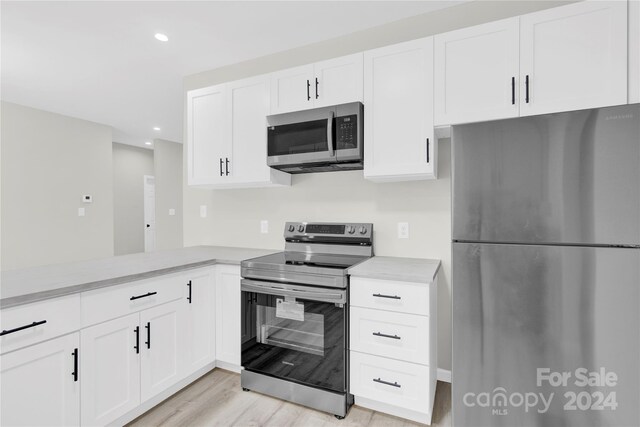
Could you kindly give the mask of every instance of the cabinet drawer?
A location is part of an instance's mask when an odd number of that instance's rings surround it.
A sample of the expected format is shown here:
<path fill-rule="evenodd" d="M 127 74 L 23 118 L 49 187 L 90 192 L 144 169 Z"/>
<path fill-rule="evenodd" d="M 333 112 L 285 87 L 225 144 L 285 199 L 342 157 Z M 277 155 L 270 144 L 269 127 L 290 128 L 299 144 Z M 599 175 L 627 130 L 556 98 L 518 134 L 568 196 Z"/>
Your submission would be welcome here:
<path fill-rule="evenodd" d="M 185 273 L 177 275 L 161 276 L 156 278 L 133 282 L 113 287 L 109 287 L 82 293 L 81 298 L 82 325 L 84 327 L 136 312 L 168 302 L 185 297 L 188 292 L 188 277 Z"/>
<path fill-rule="evenodd" d="M 355 307 L 350 307 L 350 349 L 360 352 L 402 360 L 425 365 L 429 365 L 429 317 L 410 314 L 399 313 Z"/>
<path fill-rule="evenodd" d="M 403 408 L 420 412 L 425 412 L 429 406 L 430 389 L 433 385 L 429 377 L 429 367 L 351 351 L 350 356 L 350 392 L 358 397 L 366 398 Z"/>
<path fill-rule="evenodd" d="M 425 315 L 429 315 L 429 285 L 424 283 L 404 282 L 399 282 L 384 280 L 352 277 L 350 280 L 350 291 L 351 305 L 355 306 L 393 311 L 414 314 Z"/>
<path fill-rule="evenodd" d="M 0 353 L 5 353 L 11 351 L 65 334 L 80 329 L 80 294 L 66 296 L 0 310 L 0 330 L 9 331 L 28 326 L 23 329 L 8 333 L 0 337 Z"/>

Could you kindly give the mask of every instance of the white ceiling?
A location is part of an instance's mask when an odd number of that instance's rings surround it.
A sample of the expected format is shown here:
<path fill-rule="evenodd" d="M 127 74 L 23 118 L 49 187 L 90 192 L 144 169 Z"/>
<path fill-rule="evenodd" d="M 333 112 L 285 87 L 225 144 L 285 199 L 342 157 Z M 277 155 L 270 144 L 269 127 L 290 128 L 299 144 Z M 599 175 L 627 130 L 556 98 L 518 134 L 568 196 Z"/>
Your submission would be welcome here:
<path fill-rule="evenodd" d="M 45 2 L 1 1 L 1 94 L 3 100 L 105 124 L 114 127 L 114 141 L 143 146 L 145 141 L 160 138 L 182 142 L 182 80 L 184 76 L 347 34 L 374 26 L 461 3 L 456 1 L 291 1 L 287 2 L 257 1 L 145 1 L 131 2 L 109 1 Z M 170 40 L 164 44 L 153 37 L 156 32 L 166 33 Z M 160 127 L 161 131 L 153 131 L 154 126 Z"/>

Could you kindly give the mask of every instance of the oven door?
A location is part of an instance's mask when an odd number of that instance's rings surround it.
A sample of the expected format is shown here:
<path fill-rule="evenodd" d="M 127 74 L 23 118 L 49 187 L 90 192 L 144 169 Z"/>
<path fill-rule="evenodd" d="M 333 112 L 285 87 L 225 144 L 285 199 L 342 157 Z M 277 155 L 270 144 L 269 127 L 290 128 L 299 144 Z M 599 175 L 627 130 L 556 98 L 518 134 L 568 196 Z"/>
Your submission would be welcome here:
<path fill-rule="evenodd" d="M 241 283 L 243 311 L 242 322 L 243 333 L 241 362 L 244 369 L 282 379 L 337 392 L 346 392 L 346 382 L 347 290 L 332 289 L 249 280 L 243 279 Z"/>

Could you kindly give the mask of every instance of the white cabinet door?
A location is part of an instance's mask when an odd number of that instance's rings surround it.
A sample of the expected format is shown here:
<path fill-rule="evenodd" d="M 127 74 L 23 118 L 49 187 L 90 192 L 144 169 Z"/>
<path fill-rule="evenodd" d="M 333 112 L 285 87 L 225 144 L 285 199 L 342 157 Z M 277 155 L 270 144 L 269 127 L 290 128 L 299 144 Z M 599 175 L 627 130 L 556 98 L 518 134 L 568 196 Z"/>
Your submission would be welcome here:
<path fill-rule="evenodd" d="M 228 100 L 227 111 L 232 143 L 232 155 L 230 167 L 231 179 L 233 187 L 249 186 L 290 185 L 291 181 L 290 175 L 271 168 L 267 164 L 267 122 L 266 117 L 269 113 L 270 107 L 270 76 L 260 76 L 254 78 L 228 83 Z"/>
<path fill-rule="evenodd" d="M 210 268 L 192 273 L 187 275 L 188 295 L 186 299 L 186 339 L 185 356 L 186 376 L 210 363 L 215 362 L 215 288 L 215 278 L 214 269 Z"/>
<path fill-rule="evenodd" d="M 363 53 L 355 54 L 319 62 L 314 65 L 314 79 L 312 87 L 312 96 L 315 100 L 314 108 L 328 106 L 358 101 L 362 103 L 363 97 Z"/>
<path fill-rule="evenodd" d="M 136 313 L 87 328 L 81 331 L 81 343 L 82 421 L 82 425 L 106 425 L 138 406 L 140 402 L 140 361 L 139 352 L 143 348 L 137 345 L 142 342 L 142 333 L 139 329 L 139 315 Z"/>
<path fill-rule="evenodd" d="M 433 38 L 429 37 L 365 52 L 364 57 L 364 83 L 365 127 L 366 143 L 364 149 L 364 178 L 377 181 L 424 179 L 436 177 L 436 143 L 433 136 Z"/>
<path fill-rule="evenodd" d="M 434 39 L 434 83 L 435 125 L 443 125 L 515 117 L 519 114 L 518 102 L 519 50 L 519 18 L 516 17 L 436 35 Z"/>
<path fill-rule="evenodd" d="M 217 361 L 223 362 L 228 369 L 232 367 L 239 368 L 241 361 L 241 320 L 242 312 L 241 305 L 240 274 L 239 267 L 220 265 L 216 267 L 216 357 Z"/>
<path fill-rule="evenodd" d="M 1 407 L 0 424 L 4 426 L 76 426 L 80 424 L 80 383 L 74 379 L 75 352 L 79 347 L 78 333 L 74 333 L 3 355 L 0 359 Z M 82 375 L 83 371 L 76 371 L 78 375 Z"/>
<path fill-rule="evenodd" d="M 227 165 L 226 160 L 230 158 L 230 150 L 228 134 L 228 118 L 226 112 L 226 84 L 190 91 L 187 96 L 187 125 L 188 185 L 208 185 L 215 184 L 228 179 L 226 172 Z"/>
<path fill-rule="evenodd" d="M 627 1 L 586 1 L 521 16 L 520 56 L 521 90 L 520 116 L 522 116 L 622 104 L 627 103 Z"/>
<path fill-rule="evenodd" d="M 179 300 L 146 310 L 140 313 L 141 355 L 141 401 L 144 402 L 176 383 L 184 377 L 184 354 L 185 306 L 183 301 Z"/>
<path fill-rule="evenodd" d="M 271 114 L 276 114 L 313 108 L 314 104 L 314 97 L 311 95 L 314 90 L 314 68 L 313 64 L 302 66 L 276 72 L 271 75 Z"/>

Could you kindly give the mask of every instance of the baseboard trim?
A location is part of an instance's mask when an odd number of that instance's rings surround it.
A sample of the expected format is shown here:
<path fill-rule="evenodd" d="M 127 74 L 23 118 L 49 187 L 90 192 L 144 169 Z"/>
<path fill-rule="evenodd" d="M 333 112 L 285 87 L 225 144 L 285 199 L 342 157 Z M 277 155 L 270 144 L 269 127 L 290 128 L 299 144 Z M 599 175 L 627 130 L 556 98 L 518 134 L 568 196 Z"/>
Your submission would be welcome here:
<path fill-rule="evenodd" d="M 206 365 L 198 370 L 154 397 L 148 400 L 129 412 L 110 423 L 109 426 L 122 426 L 132 421 L 159 404 L 212 370 L 216 367 L 216 363 L 213 362 Z"/>
<path fill-rule="evenodd" d="M 444 382 L 451 383 L 451 377 L 452 375 L 450 370 L 447 370 L 438 368 L 437 371 L 437 380 L 440 381 Z"/>
<path fill-rule="evenodd" d="M 219 360 L 217 361 L 216 362 L 216 367 L 219 368 L 236 373 L 240 373 L 241 371 L 241 366 L 236 364 Z"/>
<path fill-rule="evenodd" d="M 425 413 L 407 409 L 385 403 L 362 397 L 354 396 L 354 404 L 358 406 L 388 414 L 402 418 L 419 423 L 430 425 L 432 420 L 432 412 Z"/>

